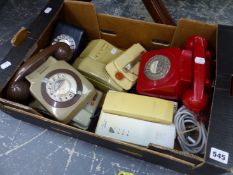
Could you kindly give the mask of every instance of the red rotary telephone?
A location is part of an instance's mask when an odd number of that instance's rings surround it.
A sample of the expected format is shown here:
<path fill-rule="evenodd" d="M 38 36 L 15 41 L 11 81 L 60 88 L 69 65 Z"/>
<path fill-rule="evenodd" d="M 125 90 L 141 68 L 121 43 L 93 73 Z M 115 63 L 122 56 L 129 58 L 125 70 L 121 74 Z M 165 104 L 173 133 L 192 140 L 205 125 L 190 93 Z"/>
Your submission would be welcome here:
<path fill-rule="evenodd" d="M 139 70 L 139 74 L 137 86 L 137 91 L 141 94 L 159 97 L 167 99 L 176 100 L 182 100 L 185 106 L 191 110 L 195 112 L 200 112 L 206 107 L 208 99 L 207 91 L 205 90 L 211 86 L 209 77 L 210 61 L 211 55 L 207 48 L 208 44 L 206 39 L 200 36 L 192 36 L 187 39 L 185 46 L 185 49 L 182 50 L 178 48 L 171 48 L 152 51 L 146 53 L 142 56 Z"/>

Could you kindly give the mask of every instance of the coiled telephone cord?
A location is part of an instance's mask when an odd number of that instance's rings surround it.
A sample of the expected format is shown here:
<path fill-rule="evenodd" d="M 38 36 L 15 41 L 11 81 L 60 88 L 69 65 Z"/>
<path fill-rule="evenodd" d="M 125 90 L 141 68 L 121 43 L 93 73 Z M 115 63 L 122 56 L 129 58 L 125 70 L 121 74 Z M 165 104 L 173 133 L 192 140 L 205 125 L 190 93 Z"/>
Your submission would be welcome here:
<path fill-rule="evenodd" d="M 190 153 L 197 154 L 202 154 L 204 151 L 207 139 L 207 132 L 203 123 L 198 122 L 196 118 L 196 114 L 195 114 L 189 110 L 184 106 L 182 106 L 176 113 L 174 117 L 174 123 L 176 128 L 177 136 L 178 140 L 183 151 L 186 151 Z M 195 139 L 191 136 L 191 131 L 192 133 L 196 132 L 195 135 L 196 136 Z"/>

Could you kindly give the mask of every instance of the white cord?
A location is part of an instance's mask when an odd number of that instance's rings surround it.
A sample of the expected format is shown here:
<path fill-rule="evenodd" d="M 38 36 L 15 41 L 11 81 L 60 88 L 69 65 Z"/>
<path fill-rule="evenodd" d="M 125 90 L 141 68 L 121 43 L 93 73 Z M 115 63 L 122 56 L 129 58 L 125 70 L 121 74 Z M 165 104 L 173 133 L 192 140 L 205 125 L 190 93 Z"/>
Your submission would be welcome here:
<path fill-rule="evenodd" d="M 196 119 L 196 114 L 195 114 L 187 109 L 185 106 L 182 106 L 176 113 L 174 117 L 174 122 L 176 129 L 177 134 L 178 136 L 178 140 L 183 151 L 187 151 L 194 154 L 203 153 L 205 148 L 207 137 L 207 133 L 205 127 L 203 123 L 199 123 Z M 197 138 L 196 140 L 190 136 L 190 132 L 195 132 L 193 131 L 197 131 Z"/>

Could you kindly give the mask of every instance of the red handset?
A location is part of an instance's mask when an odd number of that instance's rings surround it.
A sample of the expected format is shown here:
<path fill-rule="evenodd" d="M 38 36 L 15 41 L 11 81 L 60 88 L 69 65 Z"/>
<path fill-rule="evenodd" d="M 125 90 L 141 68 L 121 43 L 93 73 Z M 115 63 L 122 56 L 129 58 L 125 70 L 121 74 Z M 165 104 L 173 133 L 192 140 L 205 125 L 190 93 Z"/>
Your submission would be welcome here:
<path fill-rule="evenodd" d="M 210 53 L 206 51 L 207 47 L 207 42 L 205 38 L 198 36 L 193 36 L 188 39 L 185 46 L 185 49 L 191 50 L 193 52 L 193 56 L 194 62 L 193 61 L 194 67 L 194 72 L 193 77 L 194 75 L 193 82 L 193 87 L 185 92 L 183 96 L 183 103 L 186 107 L 195 112 L 199 112 L 203 110 L 206 107 L 208 99 L 208 96 L 205 91 L 205 84 L 207 79 L 208 81 L 209 71 L 209 61 L 206 59 L 206 55 Z M 209 54 L 207 57 L 210 57 Z"/>

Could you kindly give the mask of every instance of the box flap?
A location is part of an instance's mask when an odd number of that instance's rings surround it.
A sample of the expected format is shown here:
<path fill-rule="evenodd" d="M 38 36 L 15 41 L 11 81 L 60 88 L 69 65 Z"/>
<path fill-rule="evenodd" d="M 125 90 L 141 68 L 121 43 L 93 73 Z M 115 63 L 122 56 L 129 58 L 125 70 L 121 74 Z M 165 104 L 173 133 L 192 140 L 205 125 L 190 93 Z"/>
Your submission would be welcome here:
<path fill-rule="evenodd" d="M 212 24 L 208 24 L 203 22 L 187 19 L 180 19 L 177 24 L 177 26 L 176 30 L 174 34 L 173 40 L 171 44 L 172 47 L 178 47 L 183 48 L 184 45 L 187 38 L 191 36 L 192 35 L 199 35 L 205 37 L 208 41 L 209 47 L 211 50 L 215 50 L 216 42 L 216 35 L 217 25 Z"/>
<path fill-rule="evenodd" d="M 64 4 L 63 9 L 60 15 L 60 18 L 68 23 L 70 23 L 77 26 L 81 26 L 88 35 L 88 39 L 91 40 L 95 39 L 100 38 L 99 27 L 99 26 L 96 14 L 96 10 L 94 4 L 86 2 L 78 1 L 66 1 Z"/>
<path fill-rule="evenodd" d="M 233 167 L 233 136 L 232 138 L 233 130 L 233 97 L 231 93 L 232 89 L 231 82 L 232 84 L 233 61 L 232 56 L 233 58 L 233 51 L 232 47 L 233 45 L 233 27 L 219 25 L 218 29 L 217 52 L 217 70 L 215 88 L 213 99 L 212 109 L 210 122 L 209 127 L 209 131 L 207 149 L 206 156 L 205 158 L 208 163 L 223 167 L 229 169 Z"/>
<path fill-rule="evenodd" d="M 28 30 L 30 33 L 29 37 L 36 40 L 40 39 L 40 38 L 46 29 L 49 28 L 50 24 L 54 21 L 61 9 L 63 4 L 63 0 L 50 0 L 42 10 L 39 15 L 31 24 L 28 28 Z"/>
<path fill-rule="evenodd" d="M 33 2 L 29 0 L 24 0 L 20 1 L 1 1 L 0 16 L 0 46 L 0 61 L 3 60 L 10 50 L 12 48 L 11 43 L 11 39 L 18 30 L 22 27 L 28 27 L 30 24 L 36 17 L 40 12 L 43 7 L 48 3 L 48 0 L 44 0 Z"/>
<path fill-rule="evenodd" d="M 2 7 L 0 11 L 0 15 L 3 19 L 0 23 L 0 32 L 6 34 L 1 36 L 0 37 L 0 73 L 1 77 L 0 82 L 0 91 L 2 91 L 5 86 L 10 79 L 14 74 L 19 66 L 21 65 L 23 61 L 30 57 L 32 53 L 36 50 L 37 46 L 37 40 L 41 37 L 43 33 L 51 22 L 54 21 L 60 10 L 62 8 L 63 0 L 51 0 L 48 2 L 43 1 L 43 3 L 39 3 L 40 5 L 39 7 L 37 3 L 32 3 L 32 1 L 24 2 L 27 0 L 23 0 L 21 5 L 12 4 L 11 1 L 4 3 L 5 6 Z M 27 38 L 20 44 L 17 46 L 12 47 L 11 40 L 13 37 L 22 26 L 26 27 L 29 33 Z M 22 10 L 22 14 L 18 14 L 20 10 L 21 12 L 21 8 L 17 10 L 19 5 L 23 6 L 23 8 L 25 4 L 25 10 Z M 37 17 L 34 15 L 36 10 L 39 12 L 43 6 L 44 7 L 40 13 Z M 17 17 L 21 15 L 21 18 Z M 46 5 L 44 8 L 45 3 Z"/>

